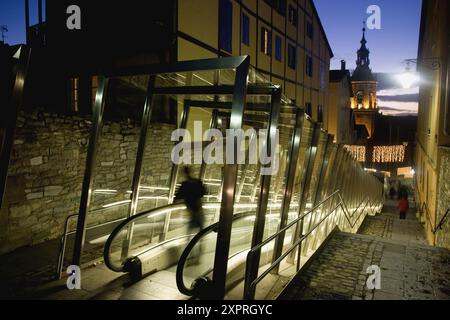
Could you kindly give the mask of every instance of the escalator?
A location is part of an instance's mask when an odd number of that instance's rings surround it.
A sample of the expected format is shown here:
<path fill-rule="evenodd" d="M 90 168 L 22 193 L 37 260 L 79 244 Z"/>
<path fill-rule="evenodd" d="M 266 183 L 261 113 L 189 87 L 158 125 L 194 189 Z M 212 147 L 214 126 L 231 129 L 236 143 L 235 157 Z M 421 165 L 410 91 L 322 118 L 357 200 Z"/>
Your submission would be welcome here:
<path fill-rule="evenodd" d="M 343 148 L 332 143 L 331 137 L 300 108 L 281 94 L 281 88 L 267 81 L 248 65 L 248 56 L 184 62 L 160 72 L 160 67 L 142 69 L 149 70 L 147 74 L 140 69 L 130 76 L 131 70 L 101 79 L 96 97 L 94 123 L 100 124 L 92 128 L 74 248 L 74 264 L 90 258 L 83 251 L 83 247 L 95 246 L 95 257 L 100 249 L 107 268 L 119 273 L 128 272 L 137 285 L 140 280 L 161 278 L 160 282 L 171 282 L 185 297 L 216 298 L 240 298 L 244 296 L 243 280 L 250 271 L 257 274 L 259 269 L 280 257 L 287 248 L 325 216 L 332 203 L 308 216 L 292 229 L 286 231 L 262 250 L 251 266 L 247 265 L 247 253 L 337 190 L 345 189 L 344 197 L 350 206 L 356 206 L 363 196 L 364 191 L 377 193 L 378 187 Z M 175 141 L 169 138 L 177 128 L 193 133 L 193 140 L 181 135 L 182 143 L 191 146 L 194 159 L 196 148 L 203 149 L 216 143 L 227 146 L 228 142 L 227 130 L 266 130 L 266 135 L 258 135 L 256 141 L 260 149 L 252 149 L 251 142 L 233 146 L 235 158 L 240 150 L 244 154 L 240 162 L 213 164 L 204 155 L 200 162 L 191 165 L 192 170 L 204 183 L 208 191 L 203 203 L 206 229 L 191 233 L 188 227 L 189 214 L 183 204 L 173 203 L 175 191 L 182 180 L 178 173 L 180 166 L 173 161 L 171 153 Z M 272 144 L 278 152 L 277 171 L 268 173 L 268 167 L 273 164 L 250 161 L 252 155 Z M 195 124 L 200 121 L 218 132 L 218 138 L 195 137 Z M 324 236 L 314 231 L 313 236 L 299 252 L 305 257 L 322 242 Z M 300 260 L 294 256 L 289 258 L 287 269 Z M 170 121 L 164 118 L 171 111 L 175 115 Z M 119 147 L 120 153 L 113 154 L 112 146 Z M 278 135 L 279 141 L 273 145 L 271 138 Z M 366 182 L 365 191 L 356 181 Z M 102 232 L 96 227 L 109 223 Z M 108 84 L 116 89 L 108 94 Z M 211 294 L 211 280 L 216 291 Z"/>

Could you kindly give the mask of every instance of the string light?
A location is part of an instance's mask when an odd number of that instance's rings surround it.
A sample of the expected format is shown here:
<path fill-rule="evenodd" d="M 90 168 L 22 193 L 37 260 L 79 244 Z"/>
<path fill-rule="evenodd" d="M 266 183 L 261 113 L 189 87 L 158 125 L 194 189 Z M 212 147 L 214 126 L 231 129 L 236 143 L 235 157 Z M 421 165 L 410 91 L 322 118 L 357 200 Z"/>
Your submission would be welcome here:
<path fill-rule="evenodd" d="M 404 162 L 405 158 L 405 152 L 406 146 L 402 145 L 397 145 L 395 146 L 375 146 L 373 150 L 373 162 L 376 163 L 399 163 Z"/>
<path fill-rule="evenodd" d="M 373 146 L 373 152 L 372 163 L 401 163 L 405 161 L 405 157 L 406 145 L 395 145 L 393 146 Z M 345 145 L 344 147 L 351 155 L 356 161 L 361 162 L 366 162 L 366 150 L 367 150 L 365 146 L 349 145 Z"/>
<path fill-rule="evenodd" d="M 366 147 L 364 146 L 349 145 L 345 145 L 344 148 L 351 153 L 352 156 L 356 161 L 361 162 L 365 162 L 366 160 Z"/>

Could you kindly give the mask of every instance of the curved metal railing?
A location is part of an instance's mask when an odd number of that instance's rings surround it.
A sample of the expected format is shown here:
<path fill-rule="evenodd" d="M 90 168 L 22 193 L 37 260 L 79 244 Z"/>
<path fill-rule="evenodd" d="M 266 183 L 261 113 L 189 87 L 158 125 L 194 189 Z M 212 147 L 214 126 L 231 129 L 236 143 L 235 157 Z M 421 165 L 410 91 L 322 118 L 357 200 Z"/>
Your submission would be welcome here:
<path fill-rule="evenodd" d="M 190 289 L 185 285 L 183 275 L 185 266 L 188 258 L 192 250 L 199 242 L 202 238 L 209 234 L 213 232 L 217 232 L 219 224 L 220 223 L 216 222 L 201 231 L 195 235 L 186 247 L 181 255 L 177 265 L 176 276 L 176 280 L 177 286 L 180 292 L 186 295 L 191 296 L 195 295 L 195 288 L 191 286 Z M 233 217 L 233 222 L 241 219 L 250 217 L 251 216 L 255 216 L 255 212 L 245 212 L 237 214 Z M 202 273 L 200 277 L 204 277 L 211 273 L 213 270 L 212 268 Z M 237 255 L 241 253 L 246 250 L 241 250 L 236 253 L 230 257 L 230 259 Z"/>

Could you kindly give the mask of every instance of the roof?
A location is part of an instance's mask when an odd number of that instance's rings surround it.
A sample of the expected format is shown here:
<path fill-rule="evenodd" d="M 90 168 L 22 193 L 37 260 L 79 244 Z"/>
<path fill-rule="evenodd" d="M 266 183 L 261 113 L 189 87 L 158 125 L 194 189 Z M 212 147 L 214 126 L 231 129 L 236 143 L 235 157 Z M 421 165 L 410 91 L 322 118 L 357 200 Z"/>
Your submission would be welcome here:
<path fill-rule="evenodd" d="M 376 81 L 376 80 L 371 70 L 366 66 L 362 66 L 364 67 L 358 67 L 354 70 L 351 81 Z"/>
<path fill-rule="evenodd" d="M 350 78 L 350 74 L 349 70 L 330 70 L 330 82 L 338 82 L 342 81 L 342 79 L 349 75 Z"/>

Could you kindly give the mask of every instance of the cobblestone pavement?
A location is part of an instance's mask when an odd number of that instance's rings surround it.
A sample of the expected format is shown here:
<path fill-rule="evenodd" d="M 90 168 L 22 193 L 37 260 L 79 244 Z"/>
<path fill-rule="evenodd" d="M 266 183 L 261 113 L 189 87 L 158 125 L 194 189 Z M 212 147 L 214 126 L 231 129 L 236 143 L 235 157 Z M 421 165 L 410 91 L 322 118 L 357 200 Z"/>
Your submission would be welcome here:
<path fill-rule="evenodd" d="M 450 251 L 426 245 L 420 224 L 411 213 L 407 220 L 399 220 L 391 203 L 387 203 L 382 214 L 376 217 L 368 217 L 360 230 L 361 234 L 335 233 L 323 249 L 280 298 L 291 300 L 450 300 Z M 381 290 L 369 290 L 366 283 L 371 274 L 367 273 L 367 268 L 372 265 L 379 266 L 381 271 Z"/>

